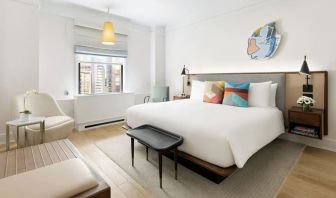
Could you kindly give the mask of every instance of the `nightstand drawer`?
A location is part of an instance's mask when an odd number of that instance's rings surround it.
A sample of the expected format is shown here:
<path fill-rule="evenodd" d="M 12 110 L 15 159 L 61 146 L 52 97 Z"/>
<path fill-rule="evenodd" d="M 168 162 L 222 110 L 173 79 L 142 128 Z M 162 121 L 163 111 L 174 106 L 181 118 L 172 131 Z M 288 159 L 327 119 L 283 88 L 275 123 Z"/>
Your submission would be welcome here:
<path fill-rule="evenodd" d="M 313 126 L 320 127 L 321 125 L 321 116 L 316 114 L 305 113 L 297 112 L 290 112 L 289 117 L 290 115 L 290 122 L 293 122 L 303 124 L 308 124 Z"/>

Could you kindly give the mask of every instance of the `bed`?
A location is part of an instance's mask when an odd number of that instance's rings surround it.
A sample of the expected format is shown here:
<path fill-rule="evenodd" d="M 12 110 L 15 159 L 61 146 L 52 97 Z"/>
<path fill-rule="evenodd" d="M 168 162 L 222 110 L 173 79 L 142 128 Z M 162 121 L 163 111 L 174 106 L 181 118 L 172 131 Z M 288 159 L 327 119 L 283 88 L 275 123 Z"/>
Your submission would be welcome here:
<path fill-rule="evenodd" d="M 182 151 L 212 164 L 222 167 L 229 167 L 235 164 L 238 168 L 242 168 L 248 159 L 256 152 L 284 132 L 283 116 L 281 111 L 277 108 L 260 108 L 256 107 L 244 108 L 237 107 L 219 104 L 212 104 L 189 99 L 185 100 L 181 100 L 158 103 L 151 103 L 133 106 L 127 110 L 127 125 L 133 128 L 147 124 L 175 133 L 184 137 L 184 143 L 178 149 Z"/>
<path fill-rule="evenodd" d="M 233 82 L 260 82 L 271 81 L 279 84 L 276 93 L 276 106 L 267 108 L 255 107 L 242 108 L 220 104 L 212 104 L 190 99 L 165 102 L 161 103 L 151 103 L 133 106 L 127 110 L 126 115 L 127 125 L 132 128 L 147 124 L 175 133 L 184 137 L 184 143 L 179 148 L 182 158 L 187 159 L 203 169 L 197 172 L 208 177 L 200 172 L 208 171 L 216 177 L 221 176 L 220 178 L 210 179 L 218 183 L 224 178 L 232 173 L 237 168 L 243 168 L 248 159 L 260 149 L 285 132 L 283 111 L 285 111 L 285 73 L 246 73 L 244 74 L 192 74 L 190 78 L 202 81 L 210 80 L 211 81 L 223 80 Z M 185 85 L 186 90 L 191 89 Z"/>

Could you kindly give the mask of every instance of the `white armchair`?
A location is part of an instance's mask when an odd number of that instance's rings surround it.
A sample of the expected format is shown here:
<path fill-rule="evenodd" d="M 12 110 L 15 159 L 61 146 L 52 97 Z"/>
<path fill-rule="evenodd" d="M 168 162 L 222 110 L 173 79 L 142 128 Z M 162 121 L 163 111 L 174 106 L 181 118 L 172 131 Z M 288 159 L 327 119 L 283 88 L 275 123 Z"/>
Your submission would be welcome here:
<path fill-rule="evenodd" d="M 32 112 L 31 116 L 36 117 L 45 117 L 45 142 L 48 142 L 60 139 L 68 138 L 74 127 L 74 120 L 63 112 L 57 103 L 50 95 L 43 93 L 38 93 L 26 97 L 26 108 Z M 33 125 L 25 127 L 26 137 L 26 145 L 32 145 L 39 144 L 41 139 L 41 135 L 39 125 Z M 15 97 L 16 103 L 13 114 L 18 118 L 19 116 L 18 112 L 23 109 L 23 95 Z M 17 133 L 12 133 L 15 135 Z"/>

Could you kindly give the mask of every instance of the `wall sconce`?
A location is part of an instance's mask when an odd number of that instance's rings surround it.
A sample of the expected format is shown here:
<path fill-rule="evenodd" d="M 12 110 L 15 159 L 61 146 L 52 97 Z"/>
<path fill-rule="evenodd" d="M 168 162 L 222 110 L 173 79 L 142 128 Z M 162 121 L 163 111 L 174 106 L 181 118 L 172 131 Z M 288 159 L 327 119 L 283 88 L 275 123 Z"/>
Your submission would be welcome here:
<path fill-rule="evenodd" d="M 314 95 L 312 95 L 313 89 L 313 85 L 309 85 L 309 80 L 311 77 L 310 71 L 306 60 L 306 56 L 304 56 L 304 61 L 301 68 L 300 73 L 301 74 L 305 76 L 306 81 L 306 85 L 303 85 L 303 95 L 311 97 Z"/>
<path fill-rule="evenodd" d="M 190 75 L 189 71 L 185 66 L 185 64 L 181 73 L 182 78 L 183 76 L 182 90 L 182 94 L 180 95 L 185 96 L 184 89 L 184 78 L 186 74 L 187 76 L 187 86 L 190 86 L 191 85 L 190 80 Z"/>

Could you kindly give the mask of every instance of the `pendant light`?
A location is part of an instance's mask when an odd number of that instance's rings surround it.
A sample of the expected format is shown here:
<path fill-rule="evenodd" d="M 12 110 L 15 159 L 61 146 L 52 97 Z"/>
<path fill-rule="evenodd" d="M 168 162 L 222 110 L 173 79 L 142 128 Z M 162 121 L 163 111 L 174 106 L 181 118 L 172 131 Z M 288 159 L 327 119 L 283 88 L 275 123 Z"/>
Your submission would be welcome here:
<path fill-rule="evenodd" d="M 102 44 L 107 45 L 114 45 L 115 43 L 115 37 L 114 28 L 112 22 L 108 21 L 105 21 L 103 26 L 102 37 Z M 108 15 L 109 13 L 109 8 L 108 10 Z"/>

